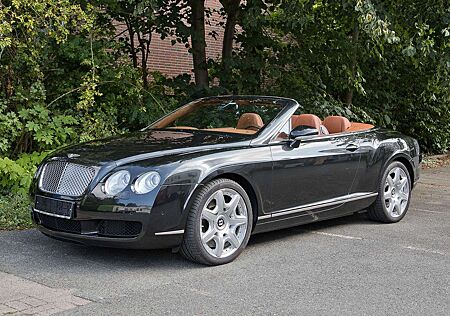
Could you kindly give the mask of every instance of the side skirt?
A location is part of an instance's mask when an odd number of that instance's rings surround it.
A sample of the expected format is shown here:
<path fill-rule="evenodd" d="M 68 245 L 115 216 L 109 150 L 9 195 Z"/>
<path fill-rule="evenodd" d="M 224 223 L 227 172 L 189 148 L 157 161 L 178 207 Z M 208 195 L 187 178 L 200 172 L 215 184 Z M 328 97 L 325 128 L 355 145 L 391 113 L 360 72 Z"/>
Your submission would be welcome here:
<path fill-rule="evenodd" d="M 259 216 L 253 234 L 257 233 L 275 230 L 314 222 L 343 216 L 351 214 L 368 207 L 374 202 L 378 193 L 368 193 L 356 193 L 341 197 L 287 209 L 275 212 L 270 214 Z"/>

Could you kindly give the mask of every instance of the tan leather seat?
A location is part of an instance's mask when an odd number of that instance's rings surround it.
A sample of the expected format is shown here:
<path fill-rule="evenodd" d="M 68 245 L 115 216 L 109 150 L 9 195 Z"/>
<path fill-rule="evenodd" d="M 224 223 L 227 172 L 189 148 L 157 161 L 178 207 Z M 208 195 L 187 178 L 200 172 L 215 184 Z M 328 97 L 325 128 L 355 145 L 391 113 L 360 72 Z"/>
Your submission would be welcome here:
<path fill-rule="evenodd" d="M 320 118 L 315 115 L 311 114 L 303 114 L 299 115 L 293 115 L 291 119 L 292 123 L 292 128 L 294 128 L 301 125 L 308 126 L 316 129 L 320 131 L 320 127 L 322 123 L 320 119 Z"/>
<path fill-rule="evenodd" d="M 339 133 L 345 132 L 345 131 L 349 129 L 351 125 L 350 121 L 346 118 L 341 116 L 329 116 L 323 120 L 323 125 L 326 127 L 330 134 Z"/>
<path fill-rule="evenodd" d="M 243 114 L 242 114 L 238 121 L 236 128 L 237 129 L 246 129 L 258 131 L 260 129 L 264 126 L 264 123 L 262 119 L 259 114 L 253 113 L 245 113 Z"/>

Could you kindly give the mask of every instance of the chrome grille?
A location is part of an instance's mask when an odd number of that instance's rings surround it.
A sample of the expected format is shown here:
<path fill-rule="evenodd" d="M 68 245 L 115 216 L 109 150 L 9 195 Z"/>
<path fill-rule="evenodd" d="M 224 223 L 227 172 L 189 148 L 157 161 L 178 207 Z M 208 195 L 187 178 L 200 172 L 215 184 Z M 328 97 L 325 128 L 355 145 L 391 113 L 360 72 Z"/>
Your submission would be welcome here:
<path fill-rule="evenodd" d="M 95 175 L 95 169 L 91 167 L 75 164 L 70 162 L 58 161 L 53 161 L 46 164 L 43 169 L 40 179 L 39 184 L 40 189 L 46 192 L 69 196 L 81 196 Z"/>

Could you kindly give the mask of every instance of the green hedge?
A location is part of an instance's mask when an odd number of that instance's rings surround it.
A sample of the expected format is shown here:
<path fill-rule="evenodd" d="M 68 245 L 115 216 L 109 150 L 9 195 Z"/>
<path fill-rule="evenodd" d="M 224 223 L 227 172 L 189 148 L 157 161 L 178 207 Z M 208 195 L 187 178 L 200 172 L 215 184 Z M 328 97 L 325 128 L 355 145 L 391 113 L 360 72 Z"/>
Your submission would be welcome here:
<path fill-rule="evenodd" d="M 26 195 L 22 194 L 9 194 L 5 195 L 0 195 L 0 230 L 26 229 L 34 227 L 31 218 L 29 206 L 30 206 L 29 200 Z"/>

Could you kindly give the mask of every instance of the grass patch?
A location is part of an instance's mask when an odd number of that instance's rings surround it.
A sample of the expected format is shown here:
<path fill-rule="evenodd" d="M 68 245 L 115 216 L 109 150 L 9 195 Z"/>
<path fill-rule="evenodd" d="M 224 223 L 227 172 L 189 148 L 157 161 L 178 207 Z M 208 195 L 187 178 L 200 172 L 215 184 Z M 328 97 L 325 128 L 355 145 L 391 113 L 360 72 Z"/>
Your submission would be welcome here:
<path fill-rule="evenodd" d="M 31 219 L 29 208 L 29 200 L 27 196 L 23 194 L 9 194 L 5 195 L 0 195 L 0 230 L 28 229 L 34 226 Z"/>

